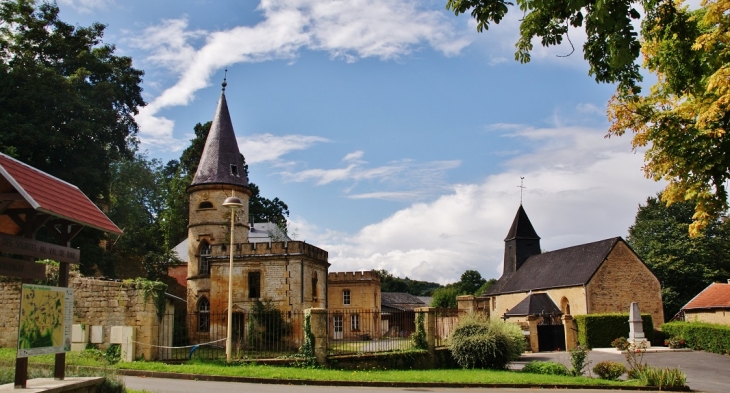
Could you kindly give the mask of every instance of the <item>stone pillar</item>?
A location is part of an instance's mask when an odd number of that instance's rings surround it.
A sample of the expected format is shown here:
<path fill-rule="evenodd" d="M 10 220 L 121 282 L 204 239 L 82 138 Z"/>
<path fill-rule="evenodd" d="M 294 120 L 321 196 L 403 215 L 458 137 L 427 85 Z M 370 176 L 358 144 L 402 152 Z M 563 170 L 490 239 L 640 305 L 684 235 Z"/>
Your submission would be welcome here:
<path fill-rule="evenodd" d="M 428 346 L 428 350 L 431 354 L 435 353 L 435 308 L 431 307 L 421 307 L 414 310 L 417 315 L 423 313 L 425 318 L 424 319 L 424 328 L 427 342 Z"/>
<path fill-rule="evenodd" d="M 565 350 L 568 351 L 574 348 L 578 345 L 577 332 L 577 326 L 572 316 L 570 315 L 564 314 L 562 318 L 563 323 L 565 332 L 565 344 L 566 346 Z"/>
<path fill-rule="evenodd" d="M 327 348 L 328 344 L 327 325 L 327 309 L 321 308 L 314 308 L 310 309 L 309 308 L 311 331 L 314 337 L 314 350 L 316 359 L 319 364 L 324 366 L 327 365 Z"/>
<path fill-rule="evenodd" d="M 475 297 L 472 295 L 461 295 L 456 298 L 457 302 L 457 306 L 460 313 L 465 312 L 467 313 L 474 312 L 475 308 Z"/>
<path fill-rule="evenodd" d="M 628 341 L 636 346 L 637 344 L 649 347 L 650 345 L 645 336 L 643 330 L 643 321 L 639 309 L 637 302 L 632 302 L 631 304 L 629 320 L 630 330 L 629 337 Z"/>
<path fill-rule="evenodd" d="M 536 315 L 529 315 L 527 318 L 529 328 L 530 346 L 530 350 L 534 353 L 539 352 L 539 348 L 538 335 L 537 327 L 538 321 L 540 317 Z"/>

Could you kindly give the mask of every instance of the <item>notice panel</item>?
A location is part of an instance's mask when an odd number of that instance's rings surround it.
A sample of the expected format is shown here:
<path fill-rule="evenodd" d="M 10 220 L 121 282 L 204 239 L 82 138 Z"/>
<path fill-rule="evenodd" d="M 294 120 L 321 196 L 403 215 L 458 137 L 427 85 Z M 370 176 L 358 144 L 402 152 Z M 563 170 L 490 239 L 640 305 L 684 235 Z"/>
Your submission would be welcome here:
<path fill-rule="evenodd" d="M 71 346 L 71 332 L 73 320 L 73 289 L 38 285 L 23 284 L 21 295 L 20 321 L 18 332 L 18 346 L 17 357 L 22 358 L 35 355 L 68 352 Z"/>
<path fill-rule="evenodd" d="M 36 279 L 41 280 L 45 278 L 45 265 L 33 262 L 0 257 L 0 276 L 16 277 L 19 278 Z"/>
<path fill-rule="evenodd" d="M 0 234 L 0 251 L 4 251 L 9 253 L 34 257 L 40 259 L 50 259 L 60 262 L 75 263 L 79 263 L 79 250 L 72 248 L 20 237 L 16 236 L 11 236 Z"/>

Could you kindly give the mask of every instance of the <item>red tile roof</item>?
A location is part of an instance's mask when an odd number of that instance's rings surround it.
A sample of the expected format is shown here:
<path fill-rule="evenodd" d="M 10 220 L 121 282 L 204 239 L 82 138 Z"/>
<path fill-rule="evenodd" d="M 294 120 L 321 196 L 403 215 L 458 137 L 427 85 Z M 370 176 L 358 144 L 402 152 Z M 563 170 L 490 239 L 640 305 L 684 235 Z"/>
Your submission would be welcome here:
<path fill-rule="evenodd" d="M 700 293 L 683 307 L 683 310 L 694 309 L 726 308 L 730 309 L 730 283 L 727 284 L 723 283 L 713 283 Z"/>
<path fill-rule="evenodd" d="M 77 187 L 1 153 L 0 154 L 0 173 L 23 197 L 35 210 L 85 226 L 91 227 L 109 233 L 122 234 L 121 230 L 84 194 Z"/>

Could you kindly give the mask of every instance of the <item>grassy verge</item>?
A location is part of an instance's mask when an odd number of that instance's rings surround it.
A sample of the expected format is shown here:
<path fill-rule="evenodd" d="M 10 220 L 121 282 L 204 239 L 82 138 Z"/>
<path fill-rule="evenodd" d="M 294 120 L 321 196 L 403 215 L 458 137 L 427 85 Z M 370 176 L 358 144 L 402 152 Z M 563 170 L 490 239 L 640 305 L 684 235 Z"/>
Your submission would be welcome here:
<path fill-rule="evenodd" d="M 157 362 L 121 362 L 111 366 L 98 353 L 67 353 L 67 366 L 105 367 L 120 370 L 138 370 L 207 375 L 234 376 L 286 380 L 363 381 L 396 382 L 426 382 L 482 384 L 528 384 L 548 386 L 565 385 L 639 386 L 638 381 L 609 381 L 591 378 L 533 374 L 511 371 L 451 369 L 445 370 L 363 370 L 359 371 L 312 368 L 278 367 L 245 363 L 228 365 L 221 361 L 194 361 L 176 365 Z M 52 355 L 46 356 L 33 356 L 29 360 L 30 369 L 34 370 L 34 365 L 40 366 L 53 364 L 54 359 Z M 15 361 L 15 350 L 0 349 L 0 363 L 7 367 Z"/>

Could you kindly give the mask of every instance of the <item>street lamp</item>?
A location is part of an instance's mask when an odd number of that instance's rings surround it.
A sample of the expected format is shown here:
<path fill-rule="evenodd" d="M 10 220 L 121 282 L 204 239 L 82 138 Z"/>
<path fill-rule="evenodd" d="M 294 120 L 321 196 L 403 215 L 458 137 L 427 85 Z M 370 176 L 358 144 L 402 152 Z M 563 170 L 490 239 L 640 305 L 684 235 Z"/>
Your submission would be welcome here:
<path fill-rule="evenodd" d="M 230 209 L 231 211 L 231 227 L 229 252 L 230 256 L 229 261 L 229 272 L 228 295 L 227 335 L 226 340 L 226 357 L 227 363 L 231 363 L 232 349 L 232 308 L 233 304 L 232 300 L 233 292 L 233 257 L 234 235 L 234 224 L 235 226 L 234 218 L 236 209 L 242 208 L 244 205 L 240 199 L 232 196 L 225 199 L 222 205 Z"/>

